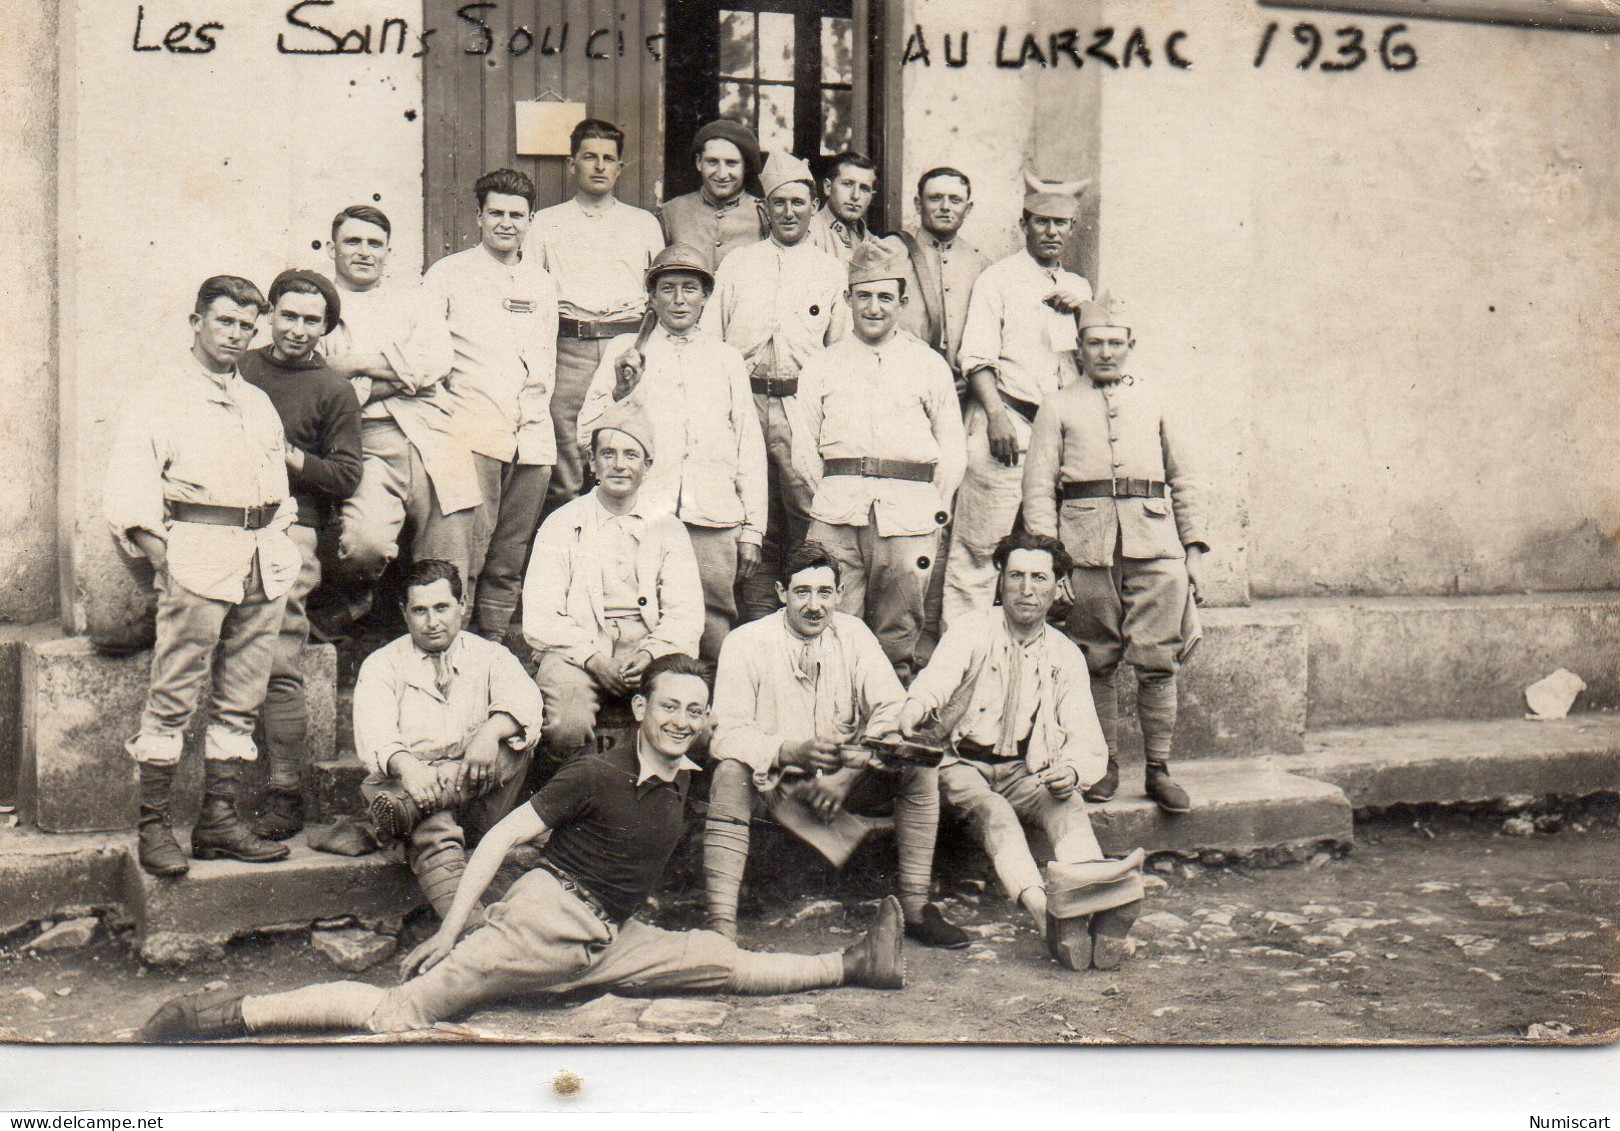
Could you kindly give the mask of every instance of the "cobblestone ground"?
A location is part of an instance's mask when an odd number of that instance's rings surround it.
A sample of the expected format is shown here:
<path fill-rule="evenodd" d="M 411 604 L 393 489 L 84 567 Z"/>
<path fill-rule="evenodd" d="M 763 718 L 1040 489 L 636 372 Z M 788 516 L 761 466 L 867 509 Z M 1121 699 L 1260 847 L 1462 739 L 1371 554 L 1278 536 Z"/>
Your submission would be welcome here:
<path fill-rule="evenodd" d="M 958 882 L 947 904 L 978 936 L 967 952 L 909 951 L 910 985 L 901 993 L 838 989 L 772 999 L 716 998 L 637 1000 L 614 997 L 561 1005 L 538 997 L 482 1010 L 436 1036 L 535 1041 L 829 1041 L 1261 1043 L 1514 1042 L 1614 1039 L 1620 1029 L 1620 839 L 1609 817 L 1588 828 L 1569 820 L 1558 833 L 1504 836 L 1501 816 L 1487 822 L 1443 814 L 1390 816 L 1361 824 L 1350 856 L 1266 871 L 1159 860 L 1131 958 L 1119 972 L 1075 974 L 1050 963 L 1034 930 L 980 878 Z M 319 980 L 358 977 L 384 985 L 392 972 L 391 960 L 358 975 L 342 973 L 301 934 L 233 944 L 223 962 L 181 974 L 142 969 L 103 927 L 92 944 L 38 955 L 24 948 L 36 931 L 9 938 L 0 952 L 0 1033 L 14 1040 L 124 1041 L 157 1004 L 174 993 L 221 981 L 244 992 L 265 992 Z M 834 890 L 843 898 L 769 902 L 745 932 L 744 943 L 761 949 L 820 951 L 847 945 L 871 913 L 876 889 L 846 882 Z M 655 918 L 669 926 L 694 925 L 699 910 L 691 900 L 665 899 Z M 402 946 L 424 935 L 427 923 L 407 924 Z"/>

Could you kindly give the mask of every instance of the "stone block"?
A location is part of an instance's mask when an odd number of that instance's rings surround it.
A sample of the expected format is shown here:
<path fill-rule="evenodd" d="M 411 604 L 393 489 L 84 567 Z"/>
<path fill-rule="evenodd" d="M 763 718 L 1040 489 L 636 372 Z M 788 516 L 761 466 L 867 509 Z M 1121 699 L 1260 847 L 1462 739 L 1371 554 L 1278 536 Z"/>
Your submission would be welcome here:
<path fill-rule="evenodd" d="M 123 905 L 126 862 L 133 850 L 134 834 L 59 835 L 21 829 L 0 831 L 0 935 L 34 922 L 57 917 L 67 908 L 116 909 Z"/>
<path fill-rule="evenodd" d="M 1290 754 L 1303 750 L 1307 683 L 1306 632 L 1296 616 L 1262 607 L 1201 610 L 1206 637 L 1178 679 L 1180 703 L 1174 754 L 1179 759 L 1218 759 L 1245 758 L 1267 753 Z M 1121 739 L 1124 750 L 1139 750 L 1141 739 L 1136 719 L 1134 678 L 1128 674 L 1121 676 L 1122 725 Z"/>
<path fill-rule="evenodd" d="M 1125 779 L 1113 802 L 1091 807 L 1092 824 L 1100 842 L 1109 855 L 1122 855 L 1139 846 L 1150 853 L 1169 851 L 1194 855 L 1209 850 L 1240 856 L 1251 852 L 1323 842 L 1350 844 L 1353 840 L 1352 808 L 1339 788 L 1278 768 L 1293 765 L 1292 759 L 1278 759 L 1276 764 L 1259 759 L 1218 761 L 1177 767 L 1174 778 L 1188 791 L 1194 805 L 1190 813 L 1166 816 L 1143 794 L 1139 777 Z"/>
<path fill-rule="evenodd" d="M 23 818 L 50 832 L 111 831 L 135 827 L 138 805 L 135 766 L 123 749 L 124 741 L 137 732 L 148 683 L 150 652 L 114 655 L 98 651 L 87 638 L 77 637 L 30 642 L 22 647 L 21 680 L 22 715 L 19 802 Z M 311 645 L 303 659 L 309 714 L 308 747 L 312 761 L 332 759 L 335 724 L 335 655 L 330 645 Z M 199 807 L 202 784 L 202 733 L 206 723 L 202 706 L 187 733 L 187 750 L 176 785 L 175 813 L 178 820 L 189 820 Z M 262 755 L 248 770 L 245 802 L 253 804 L 269 770 Z M 206 685 L 199 704 L 206 704 Z"/>
<path fill-rule="evenodd" d="M 1289 771 L 1338 786 L 1356 809 L 1406 803 L 1450 803 L 1494 800 L 1512 796 L 1581 795 L 1620 790 L 1620 715 L 1605 713 L 1572 716 L 1559 721 L 1537 722 L 1522 719 L 1414 723 L 1385 727 L 1334 728 L 1310 733 L 1306 755 L 1281 762 Z"/>
<path fill-rule="evenodd" d="M 60 629 L 54 624 L 0 625 L 0 805 L 16 805 L 21 772 L 22 718 L 21 677 L 23 651 L 27 644 L 60 636 Z"/>
<path fill-rule="evenodd" d="M 358 817 L 365 809 L 358 789 L 368 773 L 358 760 L 351 756 L 332 760 L 316 762 L 311 769 L 309 816 L 313 820 L 328 820 L 340 816 Z"/>
<path fill-rule="evenodd" d="M 1574 706 L 1577 713 L 1620 708 L 1620 592 L 1581 592 L 1447 598 L 1419 597 L 1294 599 L 1263 602 L 1264 607 L 1300 617 L 1306 626 L 1309 643 L 1308 725 L 1313 729 L 1367 724 L 1378 725 L 1420 720 L 1518 717 L 1525 711 L 1524 688 L 1563 666 L 1588 684 Z"/>
<path fill-rule="evenodd" d="M 178 879 L 159 879 L 142 873 L 132 858 L 127 862 L 130 907 L 139 928 L 143 956 L 150 961 L 163 961 L 166 953 L 205 952 L 232 939 L 263 930 L 306 927 L 320 920 L 348 917 L 375 919 L 406 915 L 422 902 L 414 877 L 406 867 L 378 853 L 362 857 L 341 857 L 310 850 L 306 833 L 288 842 L 292 852 L 287 860 L 271 864 L 251 864 L 234 861 L 193 861 L 191 873 Z"/>

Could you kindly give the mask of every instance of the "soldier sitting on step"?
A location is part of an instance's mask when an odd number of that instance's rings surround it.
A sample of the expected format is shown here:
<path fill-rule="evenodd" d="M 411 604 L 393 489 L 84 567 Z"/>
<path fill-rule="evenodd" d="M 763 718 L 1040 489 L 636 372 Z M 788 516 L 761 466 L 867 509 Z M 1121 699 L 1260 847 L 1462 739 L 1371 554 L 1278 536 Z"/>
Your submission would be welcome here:
<path fill-rule="evenodd" d="M 449 561 L 426 559 L 414 563 L 407 574 L 402 609 L 409 632 L 370 655 L 360 668 L 354 692 L 354 735 L 357 757 L 371 772 L 361 787 L 378 839 L 386 845 L 406 841 L 406 857 L 427 899 L 443 919 L 466 867 L 468 831 L 477 839 L 519 804 L 542 717 L 541 696 L 519 661 L 503 646 L 462 630 L 467 611 L 459 569 Z"/>
<path fill-rule="evenodd" d="M 1108 751 L 1091 701 L 1085 660 L 1076 646 L 1046 622 L 1060 580 L 1071 569 L 1068 554 L 1055 538 L 1019 532 L 1002 538 L 991 557 L 998 574 L 999 605 L 955 619 L 910 689 L 897 719 L 903 735 L 945 738 L 952 749 L 938 771 L 944 804 L 968 822 L 986 851 L 1007 894 L 1030 913 L 1056 959 L 1074 969 L 1114 969 L 1124 957 L 1126 937 L 1143 897 L 1140 848 L 1122 860 L 1105 860 L 1080 792 L 1104 774 Z M 1038 824 L 1051 843 L 1053 859 L 1044 882 L 1020 823 Z"/>

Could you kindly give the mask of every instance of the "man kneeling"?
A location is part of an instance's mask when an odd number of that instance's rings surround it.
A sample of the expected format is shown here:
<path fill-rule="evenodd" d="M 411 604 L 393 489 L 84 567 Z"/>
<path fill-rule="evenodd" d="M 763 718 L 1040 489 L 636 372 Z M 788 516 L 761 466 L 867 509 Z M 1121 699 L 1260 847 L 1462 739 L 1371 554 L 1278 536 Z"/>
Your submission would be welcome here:
<path fill-rule="evenodd" d="M 1126 934 L 1136 917 L 1143 894 L 1140 848 L 1122 860 L 1105 860 L 1079 791 L 1105 773 L 1108 751 L 1090 697 L 1087 669 L 1079 648 L 1045 622 L 1060 580 L 1070 570 L 1069 556 L 1057 539 L 1020 532 L 1001 539 L 991 559 L 999 573 L 999 606 L 954 619 L 927 666 L 912 685 L 898 718 L 906 737 L 927 733 L 946 736 L 953 750 L 939 770 L 945 804 L 967 820 L 984 847 L 1007 894 L 1030 913 L 1056 959 L 1073 969 L 1115 969 L 1124 956 Z M 1026 841 L 1021 820 L 1038 825 L 1050 840 L 1054 858 L 1044 882 Z"/>
<path fill-rule="evenodd" d="M 409 633 L 370 655 L 361 666 L 354 693 L 354 727 L 357 758 L 372 772 L 361 786 L 377 837 L 385 845 L 408 840 L 407 859 L 433 909 L 444 919 L 465 868 L 468 831 L 477 839 L 519 803 L 542 717 L 541 695 L 519 661 L 504 647 L 462 629 L 466 611 L 459 569 L 447 560 L 427 559 L 414 563 L 407 574 L 403 611 Z"/>
<path fill-rule="evenodd" d="M 896 990 L 904 984 L 902 917 L 895 899 L 886 900 L 870 933 L 841 954 L 752 954 L 713 931 L 669 932 L 630 918 L 652 889 L 682 834 L 689 774 L 696 767 L 684 756 L 707 723 L 710 689 L 696 660 L 678 654 L 653 661 L 630 705 L 638 723 L 635 742 L 566 763 L 539 793 L 500 822 L 476 848 L 449 912 L 437 933 L 410 953 L 401 966 L 407 982 L 387 990 L 357 981 L 319 984 L 284 993 L 243 997 L 221 990 L 182 995 L 159 1008 L 140 1033 L 142 1040 L 176 1040 L 324 1029 L 365 1029 L 384 1033 L 423 1027 L 517 993 L 593 990 L 661 995 L 681 991 L 766 995 L 846 984 Z M 517 881 L 502 900 L 488 908 L 485 924 L 457 940 L 509 849 L 551 834 L 538 866 Z"/>

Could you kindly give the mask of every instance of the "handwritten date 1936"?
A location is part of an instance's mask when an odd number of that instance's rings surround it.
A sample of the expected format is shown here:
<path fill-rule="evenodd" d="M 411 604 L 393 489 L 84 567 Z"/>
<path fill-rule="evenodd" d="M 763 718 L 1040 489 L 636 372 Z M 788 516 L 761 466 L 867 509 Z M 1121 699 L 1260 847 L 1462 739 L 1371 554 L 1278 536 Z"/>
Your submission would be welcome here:
<path fill-rule="evenodd" d="M 1360 26 L 1349 25 L 1335 29 L 1331 34 L 1337 42 L 1329 47 L 1325 32 L 1312 22 L 1299 22 L 1291 28 L 1292 39 L 1305 50 L 1295 65 L 1301 70 L 1317 69 L 1331 74 L 1357 70 L 1375 54 L 1385 69 L 1393 72 L 1409 71 L 1418 65 L 1419 57 L 1414 47 L 1401 38 L 1408 28 L 1404 23 L 1389 24 L 1381 33 L 1374 48 L 1370 47 L 1367 35 Z M 1264 30 L 1253 64 L 1256 69 L 1266 64 L 1281 25 L 1273 20 Z"/>

